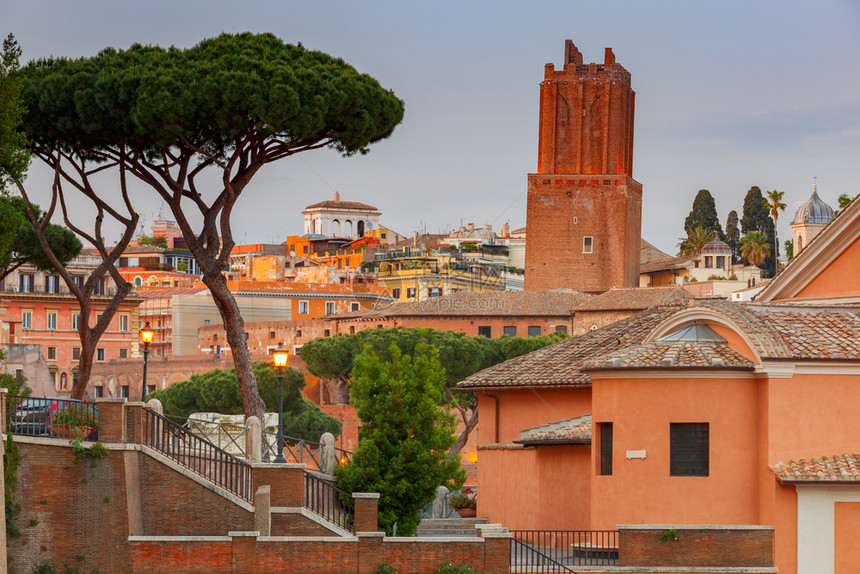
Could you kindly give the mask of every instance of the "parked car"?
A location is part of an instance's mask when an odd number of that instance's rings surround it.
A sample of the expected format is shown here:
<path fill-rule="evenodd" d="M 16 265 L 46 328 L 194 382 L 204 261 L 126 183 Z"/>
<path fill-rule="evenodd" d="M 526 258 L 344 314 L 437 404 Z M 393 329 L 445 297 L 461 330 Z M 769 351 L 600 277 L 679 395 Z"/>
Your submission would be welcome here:
<path fill-rule="evenodd" d="M 83 436 L 72 436 L 86 440 L 94 440 L 97 436 L 98 410 L 88 402 L 74 399 L 56 398 L 30 398 L 26 399 L 19 404 L 11 417 L 10 424 L 10 429 L 14 434 L 28 436 L 66 437 L 70 436 L 66 431 L 69 424 L 58 424 L 73 419 L 78 424 L 74 425 Z"/>

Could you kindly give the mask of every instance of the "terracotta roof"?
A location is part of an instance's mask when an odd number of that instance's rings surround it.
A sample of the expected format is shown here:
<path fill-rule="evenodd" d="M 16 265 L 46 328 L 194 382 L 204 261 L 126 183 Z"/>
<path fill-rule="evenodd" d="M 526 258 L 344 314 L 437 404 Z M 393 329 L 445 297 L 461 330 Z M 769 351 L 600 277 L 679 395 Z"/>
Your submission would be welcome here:
<path fill-rule="evenodd" d="M 785 463 L 779 462 L 771 469 L 781 483 L 821 483 L 844 482 L 860 482 L 860 454 L 853 453 L 847 454 L 828 456 L 818 458 L 802 459 Z"/>
<path fill-rule="evenodd" d="M 592 422 L 589 415 L 588 420 L 566 424 L 554 423 L 550 425 L 543 425 L 548 428 L 539 427 L 523 432 L 520 440 L 513 441 L 514 443 L 526 445 L 587 445 L 591 444 L 592 436 Z"/>
<path fill-rule="evenodd" d="M 388 243 L 389 250 L 397 250 L 414 246 L 420 248 L 425 246 L 442 245 L 443 241 L 447 236 L 443 234 L 420 234 L 414 238 L 406 238 L 396 243 Z"/>
<path fill-rule="evenodd" d="M 740 369 L 751 370 L 755 367 L 753 363 L 724 344 L 705 343 L 693 341 L 665 341 L 630 347 L 585 362 L 583 366 L 584 370 L 593 370 L 627 368 L 657 368 L 662 369 L 701 368 Z"/>
<path fill-rule="evenodd" d="M 464 291 L 414 302 L 402 302 L 372 309 L 339 314 L 336 319 L 378 318 L 400 316 L 435 316 L 439 315 L 454 316 L 568 316 L 576 306 L 588 300 L 591 296 L 587 294 L 567 289 L 555 289 L 540 291 L 510 291 L 488 292 Z"/>
<path fill-rule="evenodd" d="M 205 287 L 190 287 L 172 288 L 150 287 L 139 286 L 134 288 L 137 291 L 138 295 L 146 299 L 169 299 L 176 295 L 192 294 L 196 294 L 209 290 Z"/>
<path fill-rule="evenodd" d="M 618 367 L 637 368 L 657 367 L 656 363 L 669 352 L 668 342 L 659 342 L 643 345 L 643 341 L 656 325 L 686 307 L 657 306 L 605 327 L 502 363 L 468 377 L 459 386 L 466 389 L 480 388 L 587 385 L 592 382 L 586 368 L 604 368 L 603 364 L 618 358 Z M 694 301 L 695 305 L 716 311 L 737 324 L 751 343 L 754 350 L 764 359 L 835 360 L 860 360 L 860 316 L 857 309 L 811 308 L 754 304 L 708 299 Z M 722 359 L 727 368 L 748 368 L 749 363 L 734 352 L 711 344 L 698 343 L 676 350 L 677 357 L 671 367 L 715 367 L 714 359 Z M 620 365 L 626 360 L 630 361 L 629 365 Z"/>
<path fill-rule="evenodd" d="M 635 310 L 643 310 L 656 305 L 687 306 L 694 297 L 682 287 L 678 286 L 645 288 L 633 288 L 613 289 L 583 301 L 575 307 L 575 311 Z"/>
<path fill-rule="evenodd" d="M 663 252 L 647 241 L 643 239 L 640 239 L 640 264 L 656 260 L 663 260 L 671 258 L 671 255 Z"/>
<path fill-rule="evenodd" d="M 310 205 L 305 208 L 307 210 L 318 208 L 327 208 L 349 210 L 364 210 L 377 211 L 379 208 L 358 202 L 326 200 L 315 204 Z"/>
<path fill-rule="evenodd" d="M 640 265 L 640 274 L 652 273 L 654 272 L 676 270 L 690 267 L 690 263 L 700 258 L 697 254 L 696 256 L 675 257 L 674 258 L 649 261 Z"/>
<path fill-rule="evenodd" d="M 581 336 L 566 340 L 522 356 L 507 361 L 479 372 L 465 379 L 457 386 L 467 389 L 490 387 L 570 386 L 591 385 L 591 377 L 581 369 L 584 362 L 607 352 L 641 343 L 652 328 L 675 312 L 678 308 L 668 307 L 655 307 Z"/>

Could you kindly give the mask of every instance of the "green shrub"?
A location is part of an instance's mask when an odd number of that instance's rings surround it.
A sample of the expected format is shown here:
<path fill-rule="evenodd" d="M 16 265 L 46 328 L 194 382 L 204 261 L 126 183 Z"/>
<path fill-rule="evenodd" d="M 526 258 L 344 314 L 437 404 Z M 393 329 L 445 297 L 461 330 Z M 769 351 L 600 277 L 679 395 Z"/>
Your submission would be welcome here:
<path fill-rule="evenodd" d="M 477 569 L 470 565 L 464 562 L 455 565 L 450 563 L 441 565 L 434 570 L 434 574 L 486 574 L 484 570 Z"/>
<path fill-rule="evenodd" d="M 375 574 L 398 574 L 398 570 L 392 565 L 386 562 L 382 562 L 377 566 L 375 570 Z"/>

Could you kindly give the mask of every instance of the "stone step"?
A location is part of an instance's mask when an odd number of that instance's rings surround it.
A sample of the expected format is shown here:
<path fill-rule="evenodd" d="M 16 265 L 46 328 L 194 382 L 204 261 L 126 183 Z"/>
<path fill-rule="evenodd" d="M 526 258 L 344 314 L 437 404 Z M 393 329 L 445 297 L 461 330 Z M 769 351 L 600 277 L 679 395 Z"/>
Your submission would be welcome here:
<path fill-rule="evenodd" d="M 462 536 L 475 536 L 479 535 L 474 525 L 481 524 L 489 524 L 488 518 L 448 518 L 446 519 L 423 519 L 416 530 L 416 536 L 447 536 L 451 535 Z"/>

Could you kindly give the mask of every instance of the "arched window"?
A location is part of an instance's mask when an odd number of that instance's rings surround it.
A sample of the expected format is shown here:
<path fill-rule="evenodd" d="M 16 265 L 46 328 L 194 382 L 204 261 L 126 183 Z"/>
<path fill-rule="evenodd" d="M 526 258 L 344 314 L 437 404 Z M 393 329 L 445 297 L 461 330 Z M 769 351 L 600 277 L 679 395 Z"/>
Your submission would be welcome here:
<path fill-rule="evenodd" d="M 346 237 L 353 237 L 353 225 L 351 220 L 345 220 L 345 224 L 344 235 Z"/>
<path fill-rule="evenodd" d="M 338 219 L 334 219 L 331 223 L 331 231 L 334 236 L 340 237 L 341 231 L 341 227 L 340 222 Z"/>
<path fill-rule="evenodd" d="M 134 285 L 139 287 L 143 285 L 143 280 L 140 276 L 136 276 L 134 279 Z"/>
<path fill-rule="evenodd" d="M 357 235 L 359 238 L 364 236 L 365 228 L 365 222 L 361 220 L 360 219 L 357 223 Z"/>

